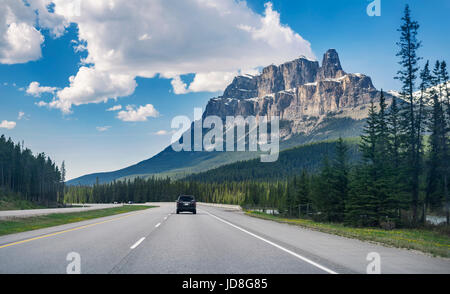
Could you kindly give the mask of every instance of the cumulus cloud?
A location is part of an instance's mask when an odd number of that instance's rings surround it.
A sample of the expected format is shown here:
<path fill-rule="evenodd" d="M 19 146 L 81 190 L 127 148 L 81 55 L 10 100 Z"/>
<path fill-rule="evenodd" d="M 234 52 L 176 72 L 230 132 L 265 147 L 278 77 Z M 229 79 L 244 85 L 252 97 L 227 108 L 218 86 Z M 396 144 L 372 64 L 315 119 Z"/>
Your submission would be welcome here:
<path fill-rule="evenodd" d="M 11 64 L 24 63 L 36 60 L 41 57 L 41 46 L 44 41 L 44 38 L 40 30 L 41 28 L 49 30 L 53 37 L 58 37 L 62 35 L 69 23 L 64 16 L 49 12 L 48 8 L 52 0 L 35 0 L 31 1 L 3 0 L 0 6 L 0 63 L 5 64 Z"/>
<path fill-rule="evenodd" d="M 189 86 L 181 80 L 180 76 L 177 76 L 172 79 L 171 83 L 175 94 L 185 94 L 191 92 L 215 92 L 223 90 L 225 86 L 229 84 L 238 73 L 239 72 L 210 72 L 208 73 L 197 73 L 194 78 L 192 82 Z"/>
<path fill-rule="evenodd" d="M 6 31 L 2 36 L 2 40 L 0 42 L 0 63 L 7 64 L 25 63 L 29 61 L 36 60 L 41 57 L 41 50 L 40 46 L 44 41 L 44 39 L 40 32 L 33 27 L 25 23 L 11 23 Z"/>
<path fill-rule="evenodd" d="M 152 104 L 147 104 L 147 105 L 136 108 L 130 105 L 127 106 L 125 110 L 118 112 L 117 117 L 119 119 L 126 122 L 140 122 L 147 121 L 148 117 L 158 117 L 160 113 L 156 110 Z"/>
<path fill-rule="evenodd" d="M 223 90 L 233 77 L 243 69 L 252 69 L 269 64 L 278 64 L 302 55 L 311 59 L 315 59 L 309 43 L 287 26 L 281 23 L 279 13 L 274 10 L 271 4 L 267 4 L 263 15 L 258 14 L 249 8 L 244 1 L 226 0 L 156 0 L 143 2 L 138 0 L 111 0 L 81 1 L 80 14 L 74 13 L 69 1 L 54 0 L 54 16 L 63 17 L 64 21 L 54 21 L 59 33 L 61 25 L 68 23 L 78 24 L 79 33 L 77 42 L 87 51 L 87 57 L 83 62 L 93 67 L 82 66 L 66 88 L 56 93 L 56 97 L 51 106 L 69 112 L 72 105 L 102 102 L 110 98 L 127 96 L 134 92 L 136 77 L 152 78 L 159 74 L 160 77 L 171 79 L 174 93 L 179 94 L 204 91 L 213 92 Z M 193 81 L 188 85 L 179 77 L 188 74 L 195 74 Z M 103 89 L 106 84 L 108 91 Z M 91 79 L 85 79 L 88 74 Z M 120 86 L 114 87 L 117 82 Z"/>
<path fill-rule="evenodd" d="M 19 111 L 17 119 L 20 120 L 24 118 L 25 117 L 25 113 L 23 111 Z"/>
<path fill-rule="evenodd" d="M 116 105 L 112 107 L 107 109 L 106 111 L 117 111 L 122 109 L 122 105 Z"/>
<path fill-rule="evenodd" d="M 55 87 L 46 87 L 40 86 L 40 83 L 35 81 L 30 83 L 26 91 L 27 94 L 37 97 L 39 97 L 44 93 L 53 93 L 58 89 Z"/>
<path fill-rule="evenodd" d="M 223 90 L 233 79 L 238 73 L 232 72 L 210 72 L 208 73 L 197 73 L 192 83 L 190 84 L 189 89 L 190 92 L 214 92 Z"/>
<path fill-rule="evenodd" d="M 79 70 L 76 76 L 71 76 L 69 79 L 70 85 L 56 92 L 56 99 L 48 104 L 53 108 L 59 108 L 65 113 L 70 113 L 72 105 L 79 105 L 91 103 L 98 103 L 105 102 L 109 99 L 115 99 L 119 97 L 131 95 L 134 91 L 137 85 L 137 84 L 133 76 L 119 73 L 112 73 L 103 71 L 99 71 L 92 67 L 87 67 L 83 66 Z"/>
<path fill-rule="evenodd" d="M 184 94 L 188 93 L 187 84 L 182 81 L 180 77 L 181 76 L 176 76 L 172 79 L 171 83 L 173 90 L 175 94 Z"/>
<path fill-rule="evenodd" d="M 40 107 L 48 107 L 48 103 L 44 101 L 40 101 L 38 102 L 37 102 L 34 104 Z"/>
<path fill-rule="evenodd" d="M 16 126 L 16 122 L 12 121 L 3 120 L 0 124 L 0 128 L 8 129 L 10 130 L 15 128 Z"/>

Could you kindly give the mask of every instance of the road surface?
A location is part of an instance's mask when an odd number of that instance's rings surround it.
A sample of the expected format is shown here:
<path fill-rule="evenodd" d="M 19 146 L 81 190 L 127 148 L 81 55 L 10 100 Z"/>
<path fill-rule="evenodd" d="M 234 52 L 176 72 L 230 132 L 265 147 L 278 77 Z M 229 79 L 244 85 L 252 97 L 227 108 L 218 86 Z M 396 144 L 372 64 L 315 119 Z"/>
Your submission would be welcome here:
<path fill-rule="evenodd" d="M 97 273 L 132 274 L 136 273 L 227 274 L 270 274 L 285 273 L 302 274 L 365 273 L 369 262 L 365 259 L 370 252 L 377 252 L 381 258 L 381 273 L 450 273 L 450 263 L 448 259 L 434 258 L 421 253 L 382 246 L 305 229 L 295 226 L 249 217 L 239 211 L 207 206 L 199 205 L 197 215 L 187 214 L 175 214 L 175 203 L 157 203 L 161 207 L 39 230 L 0 237 L 0 273 L 66 273 L 68 265 L 74 261 L 72 254 L 67 261 L 68 254 L 74 252 L 80 255 L 80 272 L 86 274 Z"/>

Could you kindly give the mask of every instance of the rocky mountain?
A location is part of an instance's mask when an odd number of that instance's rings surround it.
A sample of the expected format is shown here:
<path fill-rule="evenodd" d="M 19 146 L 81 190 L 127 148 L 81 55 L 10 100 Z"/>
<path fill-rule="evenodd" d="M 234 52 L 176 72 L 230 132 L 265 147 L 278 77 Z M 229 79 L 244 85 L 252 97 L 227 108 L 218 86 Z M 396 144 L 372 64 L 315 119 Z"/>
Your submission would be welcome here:
<path fill-rule="evenodd" d="M 340 136 L 345 137 L 359 136 L 362 130 L 371 100 L 378 101 L 380 93 L 373 85 L 370 77 L 357 73 L 347 73 L 343 70 L 338 54 L 333 48 L 324 54 L 321 66 L 318 61 L 313 61 L 302 57 L 278 66 L 272 65 L 265 67 L 259 76 L 237 76 L 225 90 L 222 96 L 209 100 L 203 116 L 215 115 L 224 119 L 228 116 L 271 116 L 275 115 L 280 117 L 280 128 L 281 150 L 307 143 L 336 138 Z M 256 157 L 257 153 L 251 152 L 174 152 L 170 146 L 156 156 L 129 167 L 117 171 L 84 176 L 67 182 L 71 184 L 94 184 L 98 178 L 99 182 L 107 182 L 117 179 L 152 175 L 182 177 L 192 173 L 201 172 L 226 164 Z M 388 105 L 394 96 L 386 94 Z"/>
<path fill-rule="evenodd" d="M 325 118 L 331 116 L 346 117 L 356 120 L 360 120 L 367 117 L 368 106 L 371 100 L 378 101 L 380 93 L 373 85 L 370 77 L 362 74 L 353 74 L 347 73 L 342 69 L 338 54 L 335 49 L 330 49 L 324 55 L 321 67 L 317 61 L 300 58 L 278 66 L 272 65 L 264 68 L 260 76 L 237 76 L 225 90 L 223 96 L 211 99 L 206 108 L 205 115 L 217 115 L 221 117 L 240 115 L 245 116 L 251 115 L 256 116 L 279 116 L 280 120 L 284 121 L 283 129 L 280 134 L 282 140 L 286 140 L 297 134 L 307 135 L 323 126 Z M 391 100 L 391 96 L 387 93 L 387 99 Z"/>

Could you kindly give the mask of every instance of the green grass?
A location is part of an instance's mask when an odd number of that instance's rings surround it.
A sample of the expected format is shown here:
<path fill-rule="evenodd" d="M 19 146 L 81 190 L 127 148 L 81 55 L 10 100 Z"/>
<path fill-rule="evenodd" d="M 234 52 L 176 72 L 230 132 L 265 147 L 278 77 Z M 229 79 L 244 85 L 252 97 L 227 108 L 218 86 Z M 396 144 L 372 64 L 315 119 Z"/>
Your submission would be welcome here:
<path fill-rule="evenodd" d="M 246 211 L 247 215 L 255 217 L 299 226 L 323 232 L 356 239 L 375 242 L 393 247 L 410 249 L 428 253 L 434 256 L 438 256 L 450 258 L 450 235 L 448 229 L 404 229 L 386 230 L 375 228 L 357 228 L 345 226 L 343 224 L 329 223 L 320 223 L 305 219 L 294 219 L 275 216 L 260 212 L 250 211 Z"/>
<path fill-rule="evenodd" d="M 104 209 L 70 213 L 57 213 L 48 215 L 23 218 L 17 218 L 0 221 L 0 236 L 10 234 L 34 230 L 71 223 L 109 216 L 147 209 L 152 208 L 157 206 L 131 205 L 126 205 L 124 206 Z"/>
<path fill-rule="evenodd" d="M 35 209 L 46 208 L 45 206 L 34 203 L 33 202 L 21 199 L 19 197 L 7 196 L 0 195 L 0 211 L 11 210 L 16 210 Z"/>

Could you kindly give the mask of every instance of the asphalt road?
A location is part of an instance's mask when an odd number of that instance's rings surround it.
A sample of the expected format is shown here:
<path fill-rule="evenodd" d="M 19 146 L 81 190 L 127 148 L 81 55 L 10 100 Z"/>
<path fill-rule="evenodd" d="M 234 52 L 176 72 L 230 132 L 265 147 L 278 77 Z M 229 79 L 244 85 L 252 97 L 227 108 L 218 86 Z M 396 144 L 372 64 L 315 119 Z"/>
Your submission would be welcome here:
<path fill-rule="evenodd" d="M 238 211 L 231 211 L 216 207 L 199 206 L 197 215 L 187 214 L 175 214 L 175 203 L 158 203 L 161 207 L 77 223 L 0 237 L 0 273 L 66 273 L 68 265 L 74 260 L 67 260 L 68 254 L 72 252 L 78 253 L 80 257 L 80 270 L 82 274 L 99 273 L 131 274 L 135 273 L 230 274 L 259 274 L 282 273 L 307 274 L 365 273 L 369 262 L 366 258 L 369 253 L 375 252 L 380 255 L 381 273 L 450 273 L 450 263 L 449 259 L 435 258 L 416 252 L 386 247 L 309 230 L 294 226 L 249 217 Z"/>

